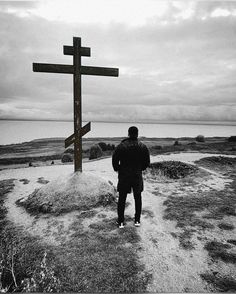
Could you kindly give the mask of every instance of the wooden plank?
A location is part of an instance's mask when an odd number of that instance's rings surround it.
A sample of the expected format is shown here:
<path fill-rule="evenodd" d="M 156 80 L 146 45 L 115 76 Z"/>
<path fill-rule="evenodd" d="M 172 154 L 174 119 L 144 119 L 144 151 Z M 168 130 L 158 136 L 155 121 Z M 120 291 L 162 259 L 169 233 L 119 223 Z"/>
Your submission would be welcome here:
<path fill-rule="evenodd" d="M 86 75 L 90 75 L 107 76 L 111 76 L 118 77 L 119 75 L 119 69 L 117 68 L 113 68 L 99 67 L 85 66 L 81 66 L 81 74 Z"/>
<path fill-rule="evenodd" d="M 74 143 L 74 134 L 71 135 L 67 138 L 65 140 L 65 148 L 67 148 L 72 144 Z"/>
<path fill-rule="evenodd" d="M 81 56 L 90 57 L 91 55 L 91 49 L 88 47 L 81 47 L 80 50 L 80 54 Z M 63 54 L 66 55 L 74 55 L 74 50 L 73 46 L 69 46 L 65 45 L 64 47 L 63 45 Z"/>
<path fill-rule="evenodd" d="M 84 126 L 83 127 L 81 130 L 81 137 L 82 137 L 86 134 L 91 130 L 91 122 L 88 123 Z"/>
<path fill-rule="evenodd" d="M 72 65 L 57 64 L 39 63 L 33 63 L 33 71 L 36 72 L 56 73 L 69 74 L 73 74 L 74 72 L 74 66 Z M 86 75 L 90 75 L 109 76 L 113 76 L 118 77 L 119 73 L 119 69 L 117 68 L 96 67 L 88 66 L 82 66 L 80 68 L 81 70 L 81 74 Z"/>
<path fill-rule="evenodd" d="M 81 57 L 80 53 L 81 43 L 81 38 L 73 37 L 73 49 L 74 47 L 73 62 L 74 71 L 73 78 L 73 86 L 74 108 L 74 133 L 75 137 L 74 148 L 74 170 L 75 172 L 79 171 L 82 172 L 82 141 L 80 136 L 78 136 L 80 130 L 82 126 L 82 103 L 81 98 L 82 100 L 81 85 L 81 74 L 80 70 L 81 66 Z"/>
<path fill-rule="evenodd" d="M 68 74 L 72 74 L 74 73 L 74 69 L 73 65 L 56 64 L 40 63 L 33 63 L 33 71 L 36 72 L 56 73 Z"/>
<path fill-rule="evenodd" d="M 80 132 L 79 130 L 78 137 L 82 137 L 91 130 L 91 122 L 87 123 L 81 130 Z M 68 148 L 70 145 L 74 143 L 75 139 L 75 135 L 73 134 L 66 139 L 65 140 L 65 148 Z"/>

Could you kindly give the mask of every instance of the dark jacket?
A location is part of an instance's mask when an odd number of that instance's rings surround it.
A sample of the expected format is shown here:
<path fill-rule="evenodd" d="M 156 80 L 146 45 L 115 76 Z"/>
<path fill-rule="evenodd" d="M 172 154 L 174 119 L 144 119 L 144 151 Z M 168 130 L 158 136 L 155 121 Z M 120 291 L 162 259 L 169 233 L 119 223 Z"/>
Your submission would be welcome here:
<path fill-rule="evenodd" d="M 143 186 L 142 171 L 148 167 L 150 163 L 150 157 L 148 149 L 145 144 L 144 144 L 137 139 L 126 138 L 116 148 L 114 152 L 112 157 L 112 161 L 113 169 L 118 172 L 118 179 L 119 177 L 118 186 L 118 191 L 122 191 L 130 193 L 132 187 L 134 191 L 139 192 L 143 191 Z"/>

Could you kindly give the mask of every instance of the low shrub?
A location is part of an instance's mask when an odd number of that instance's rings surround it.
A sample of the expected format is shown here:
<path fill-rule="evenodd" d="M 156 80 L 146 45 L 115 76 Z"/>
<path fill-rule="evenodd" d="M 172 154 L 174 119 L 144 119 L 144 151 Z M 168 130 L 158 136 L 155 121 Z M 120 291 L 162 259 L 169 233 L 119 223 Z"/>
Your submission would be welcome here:
<path fill-rule="evenodd" d="M 196 146 L 197 143 L 195 142 L 191 142 L 186 145 L 192 146 Z"/>
<path fill-rule="evenodd" d="M 224 230 L 233 230 L 234 228 L 235 227 L 231 224 L 225 223 L 221 223 L 217 226 L 221 229 Z"/>
<path fill-rule="evenodd" d="M 228 142 L 236 142 L 236 136 L 231 136 L 228 138 Z"/>
<path fill-rule="evenodd" d="M 198 142 L 205 142 L 205 137 L 202 135 L 198 135 L 195 140 Z"/>
<path fill-rule="evenodd" d="M 99 147 L 103 150 L 101 151 L 106 151 L 107 149 L 107 144 L 104 142 L 100 142 L 98 143 Z"/>
<path fill-rule="evenodd" d="M 64 154 L 63 155 L 61 161 L 62 163 L 73 162 L 73 159 L 71 155 L 72 154 L 66 153 Z"/>
<path fill-rule="evenodd" d="M 102 150 L 103 151 L 111 151 L 115 149 L 115 145 L 113 144 L 108 144 L 110 143 L 106 144 L 105 142 L 99 142 L 98 144 Z"/>
<path fill-rule="evenodd" d="M 162 150 L 162 146 L 158 145 L 156 145 L 152 147 L 152 149 L 157 150 Z"/>
<path fill-rule="evenodd" d="M 69 148 L 65 150 L 64 153 L 64 154 L 69 153 L 70 154 L 74 154 L 74 149 L 73 148 Z"/>
<path fill-rule="evenodd" d="M 91 146 L 90 151 L 89 159 L 92 160 L 90 159 L 95 159 L 101 157 L 103 154 L 102 150 L 100 146 L 96 144 L 96 145 Z"/>

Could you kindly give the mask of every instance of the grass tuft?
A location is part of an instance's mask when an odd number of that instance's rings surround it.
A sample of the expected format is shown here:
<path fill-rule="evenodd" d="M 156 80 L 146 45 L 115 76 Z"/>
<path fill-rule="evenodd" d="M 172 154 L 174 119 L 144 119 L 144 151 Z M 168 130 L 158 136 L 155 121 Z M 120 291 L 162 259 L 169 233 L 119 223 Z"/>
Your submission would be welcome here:
<path fill-rule="evenodd" d="M 108 231 L 108 232 L 112 231 L 116 229 L 116 220 L 118 219 L 114 218 L 112 219 L 104 219 L 101 221 L 99 221 L 95 223 L 90 224 L 89 227 L 90 228 L 94 230 L 101 231 Z"/>
<path fill-rule="evenodd" d="M 231 224 L 225 223 L 221 223 L 217 226 L 221 229 L 224 230 L 233 230 L 234 228 L 235 227 Z"/>
<path fill-rule="evenodd" d="M 231 239 L 227 240 L 227 242 L 236 246 L 236 240 L 234 239 Z"/>
<path fill-rule="evenodd" d="M 209 273 L 199 275 L 203 278 L 201 279 L 203 279 L 209 283 L 210 283 L 215 287 L 217 291 L 224 292 L 235 292 L 236 288 L 236 280 L 231 277 L 214 275 L 215 274 Z"/>
<path fill-rule="evenodd" d="M 186 250 L 191 250 L 195 248 L 191 241 L 190 241 L 193 234 L 193 231 L 191 230 L 185 230 L 177 237 L 179 237 L 180 247 Z"/>
<path fill-rule="evenodd" d="M 206 168 L 212 169 L 221 172 L 229 171 L 234 170 L 234 169 L 236 165 L 236 158 L 231 157 L 219 156 L 212 156 L 210 157 L 204 157 L 197 161 L 195 161 L 195 163 Z"/>
<path fill-rule="evenodd" d="M 154 215 L 153 211 L 152 211 L 148 209 L 142 209 L 142 213 L 145 217 L 152 218 L 154 217 Z"/>
<path fill-rule="evenodd" d="M 0 181 L 0 234 L 2 230 L 7 222 L 6 220 L 7 210 L 4 206 L 3 204 L 7 194 L 13 190 L 15 185 L 14 184 L 14 179 L 6 179 L 8 180 L 4 180 Z"/>
<path fill-rule="evenodd" d="M 90 218 L 94 217 L 97 213 L 97 211 L 93 210 L 88 210 L 86 211 L 79 212 L 81 213 L 75 217 L 79 218 L 78 219 Z"/>
<path fill-rule="evenodd" d="M 229 249 L 232 247 L 228 244 L 226 244 L 215 241 L 210 241 L 203 247 L 206 249 L 213 260 L 217 260 L 220 259 L 228 263 L 236 263 L 236 254 L 228 252 L 227 249 Z"/>
<path fill-rule="evenodd" d="M 23 182 L 24 185 L 29 183 L 30 181 L 27 179 L 21 179 L 18 181 Z"/>
<path fill-rule="evenodd" d="M 45 184 L 49 183 L 49 181 L 45 179 L 43 178 L 45 177 L 42 177 L 38 178 L 37 182 L 41 184 Z"/>

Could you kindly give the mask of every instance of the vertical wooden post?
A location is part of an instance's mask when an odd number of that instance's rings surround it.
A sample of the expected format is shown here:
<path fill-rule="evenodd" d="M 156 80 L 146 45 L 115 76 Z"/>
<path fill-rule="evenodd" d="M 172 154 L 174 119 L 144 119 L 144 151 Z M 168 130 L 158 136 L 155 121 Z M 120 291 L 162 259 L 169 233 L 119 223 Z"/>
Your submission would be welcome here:
<path fill-rule="evenodd" d="M 74 150 L 74 170 L 75 172 L 79 171 L 82 172 L 82 139 L 80 135 L 79 136 L 79 132 L 82 126 L 82 118 L 81 120 L 82 115 L 81 94 L 81 38 L 75 37 L 73 39 L 73 46 L 74 50 L 73 59 L 74 74 L 73 75 L 74 79 L 73 84 L 74 90 L 73 88 L 74 94 L 74 133 L 75 137 Z"/>

